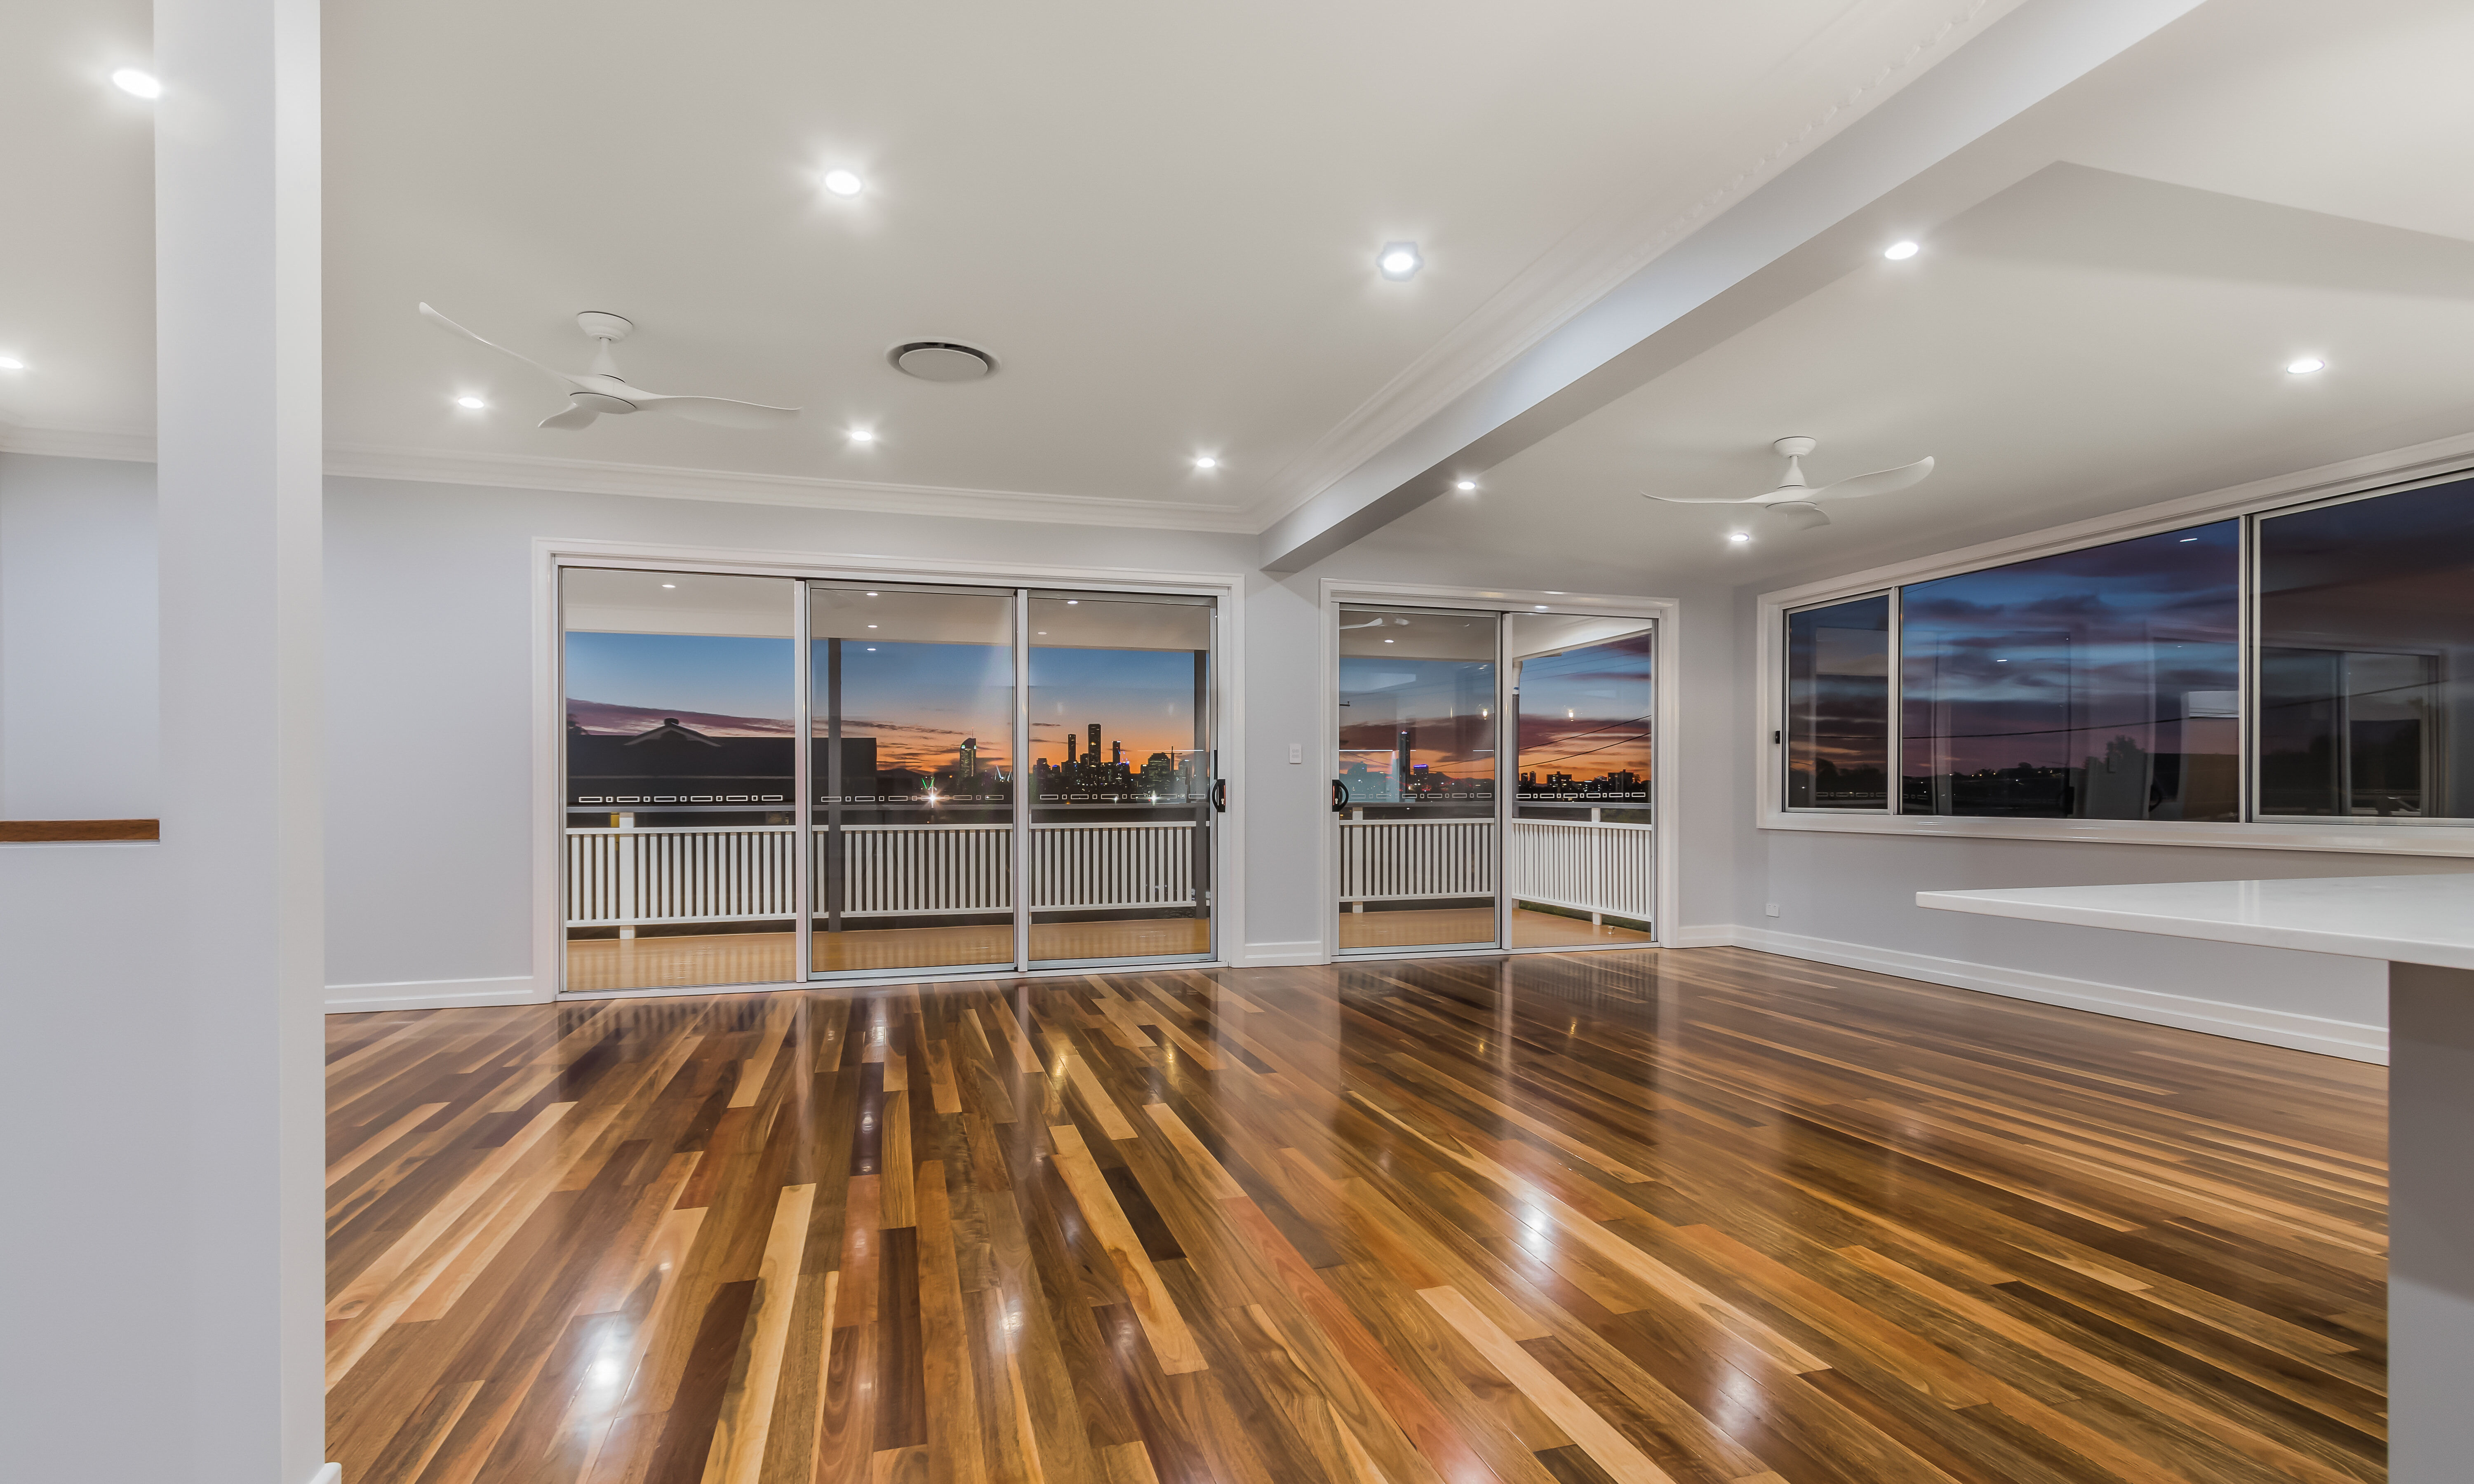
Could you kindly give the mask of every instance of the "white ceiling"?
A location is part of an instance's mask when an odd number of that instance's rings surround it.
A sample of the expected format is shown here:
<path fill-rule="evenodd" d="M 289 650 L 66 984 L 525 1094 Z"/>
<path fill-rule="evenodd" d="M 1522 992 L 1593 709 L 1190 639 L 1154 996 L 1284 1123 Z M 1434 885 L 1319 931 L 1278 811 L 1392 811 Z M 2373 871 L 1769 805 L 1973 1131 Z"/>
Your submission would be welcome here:
<path fill-rule="evenodd" d="M 927 6 L 440 1 L 327 8 L 328 442 L 415 459 L 545 459 L 1198 506 L 1249 530 L 1296 497 L 1392 406 L 1508 354 L 1681 227 L 1773 173 L 2007 10 L 2015 0 L 1559 1 L 1535 7 L 1442 0 L 1413 8 L 1267 0 L 1246 7 L 957 4 Z M 144 109 L 101 80 L 145 51 L 145 7 L 114 0 L 96 8 L 38 7 L 0 60 L 0 128 L 46 146 L 0 155 L 0 182 L 18 227 L 0 240 L 0 350 L 20 346 L 34 369 L 0 385 L 0 424 L 142 431 L 151 420 Z M 755 434 L 634 418 L 570 434 L 532 426 L 563 402 L 553 384 L 417 320 L 420 299 L 540 360 L 580 367 L 579 309 L 618 311 L 639 326 L 620 358 L 640 385 L 811 407 L 802 426 Z M 981 386 L 928 386 L 891 371 L 885 349 L 911 338 L 960 338 L 995 350 L 1005 370 Z M 1428 266 L 1409 284 L 1381 281 L 1371 258 L 1391 239 L 1418 240 Z M 816 177 L 841 164 L 871 182 L 857 202 L 826 198 Z M 455 411 L 456 393 L 489 397 L 486 414 Z M 881 435 L 863 449 L 842 437 L 855 424 Z"/>
<path fill-rule="evenodd" d="M 2447 0 L 2217 0 L 1981 143 L 1983 152 L 2043 151 L 2057 163 L 1926 234 L 1926 251 L 1904 263 L 1873 260 L 1489 471 L 1480 493 L 1441 499 L 1379 539 L 1401 551 L 1566 549 L 1594 574 L 1753 581 L 1928 539 L 1952 546 L 2474 431 L 2474 108 L 2461 62 L 2474 52 L 2474 9 Z M 1713 497 L 1767 490 L 1783 467 L 1767 444 L 1790 433 L 1822 440 L 1805 467 L 1815 484 L 1934 455 L 1936 474 L 1911 491 L 1831 506 L 1831 527 L 1798 534 L 1753 511 L 1652 504 L 1637 492 Z M 2304 353 L 2325 357 L 2327 371 L 2303 378 L 2281 369 Z M 1729 529 L 1754 532 L 1750 547 L 1727 546 Z"/>
<path fill-rule="evenodd" d="M 583 484 L 773 481 L 786 498 L 907 499 L 909 490 L 990 491 L 986 515 L 1089 500 L 1093 518 L 1253 530 L 1637 266 L 1651 250 L 1757 185 L 1975 31 L 2013 1 L 1781 0 L 1760 6 L 818 7 L 778 1 L 685 11 L 640 1 L 331 7 L 327 10 L 328 438 L 338 457 L 438 476 Z M 1971 148 L 1972 157 L 2064 161 L 1933 227 L 1922 256 L 1872 261 L 1485 474 L 1380 535 L 1393 549 L 1543 564 L 1617 591 L 1673 576 L 1755 579 L 1927 539 L 1954 543 L 2461 433 L 2474 422 L 2474 14 L 2461 0 L 2214 0 Z M 133 0 L 42 8 L 17 19 L 0 60 L 0 445 L 7 427 L 142 433 L 152 419 L 148 108 L 101 81 L 145 55 L 146 8 Z M 638 323 L 620 355 L 654 389 L 801 403 L 814 411 L 794 429 L 754 433 L 610 419 L 580 434 L 532 426 L 560 404 L 555 387 L 424 324 L 424 298 L 475 328 L 547 362 L 581 364 L 574 310 L 615 309 Z M 1767 488 L 1771 440 L 1821 438 L 1817 482 L 1931 454 L 1934 478 L 1909 491 L 1833 508 L 1836 524 L 1787 534 L 1738 513 L 1641 500 L 1636 491 L 1716 495 Z M 884 365 L 890 344 L 935 337 L 986 345 L 1005 360 L 979 386 L 910 382 Z M 1381 243 L 1419 241 L 1428 268 L 1407 284 L 1384 282 L 1370 259 Z M 846 164 L 870 181 L 856 202 L 827 198 L 815 178 Z M 2293 354 L 2322 354 L 2318 377 L 2286 376 Z M 1226 467 L 1201 475 L 1186 461 L 1208 451 Z"/>

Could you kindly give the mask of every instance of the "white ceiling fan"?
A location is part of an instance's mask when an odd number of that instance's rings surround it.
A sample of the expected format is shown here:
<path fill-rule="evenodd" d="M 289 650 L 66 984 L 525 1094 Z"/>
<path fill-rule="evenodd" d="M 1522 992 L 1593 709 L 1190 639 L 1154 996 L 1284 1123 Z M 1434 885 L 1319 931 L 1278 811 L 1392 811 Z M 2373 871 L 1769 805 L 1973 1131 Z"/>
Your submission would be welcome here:
<path fill-rule="evenodd" d="M 1927 478 L 1934 470 L 1935 459 L 1928 457 L 1908 465 L 1864 474 L 1816 488 L 1807 483 L 1799 461 L 1817 447 L 1817 440 L 1809 437 L 1787 437 L 1775 441 L 1771 447 L 1789 462 L 1785 476 L 1778 486 L 1762 493 L 1735 497 L 1680 498 L 1644 493 L 1644 497 L 1667 503 L 1758 505 L 1782 516 L 1793 530 L 1812 529 L 1830 524 L 1830 517 L 1816 502 L 1864 497 L 1908 488 Z"/>
<path fill-rule="evenodd" d="M 631 385 L 619 375 L 611 347 L 630 334 L 633 323 L 616 314 L 587 311 L 576 316 L 580 329 L 596 344 L 592 371 L 579 374 L 562 372 L 481 337 L 423 302 L 418 312 L 446 329 L 521 361 L 553 377 L 569 389 L 570 406 L 539 423 L 544 428 L 582 429 L 601 417 L 648 412 L 726 427 L 764 428 L 787 424 L 798 419 L 801 410 L 717 397 L 658 394 Z"/>

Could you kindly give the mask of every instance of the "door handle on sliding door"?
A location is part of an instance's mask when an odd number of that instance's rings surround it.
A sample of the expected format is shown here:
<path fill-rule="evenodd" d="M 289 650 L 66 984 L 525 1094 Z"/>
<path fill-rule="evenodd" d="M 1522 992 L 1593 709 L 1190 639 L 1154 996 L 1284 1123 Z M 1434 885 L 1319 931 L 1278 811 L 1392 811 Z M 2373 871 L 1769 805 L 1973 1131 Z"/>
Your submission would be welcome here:
<path fill-rule="evenodd" d="M 1337 814 L 1345 814 L 1349 804 L 1350 797 L 1346 786 L 1344 780 L 1336 778 L 1332 780 L 1332 811 Z"/>
<path fill-rule="evenodd" d="M 1215 780 L 1212 792 L 1212 801 L 1215 813 L 1225 813 L 1227 805 L 1227 781 L 1224 778 Z"/>

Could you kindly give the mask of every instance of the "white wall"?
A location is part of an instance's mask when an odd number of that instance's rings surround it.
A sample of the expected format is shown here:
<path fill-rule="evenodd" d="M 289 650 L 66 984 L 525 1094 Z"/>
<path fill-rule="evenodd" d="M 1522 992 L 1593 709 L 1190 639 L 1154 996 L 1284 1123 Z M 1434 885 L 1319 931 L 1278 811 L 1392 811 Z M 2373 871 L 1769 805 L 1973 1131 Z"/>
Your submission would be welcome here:
<path fill-rule="evenodd" d="M 1267 961 L 1311 956 L 1325 922 L 1317 871 L 1325 783 L 1315 766 L 1286 763 L 1288 742 L 1316 756 L 1320 578 L 1560 589 L 1680 598 L 1684 606 L 1664 675 L 1685 703 L 1674 760 L 1683 782 L 1680 944 L 1734 943 L 2339 1054 L 2377 1057 L 2385 1043 L 2385 999 L 2376 967 L 2356 961 L 1925 912 L 1911 903 L 1915 891 L 1957 887 L 2474 870 L 2449 858 L 1845 835 L 1756 829 L 1751 802 L 1754 595 L 1830 568 L 1737 586 L 1677 587 L 1594 559 L 1587 542 L 1538 553 L 1455 550 L 1410 520 L 1396 524 L 1313 569 L 1277 579 L 1249 571 L 1246 601 L 1246 913 L 1239 950 Z M 1189 570 L 1249 571 L 1254 544 L 1244 537 L 925 518 L 736 504 L 331 479 L 327 496 L 329 981 L 348 998 L 461 991 L 492 996 L 533 993 L 530 875 L 531 542 L 539 536 L 793 551 Z M 144 815 L 154 799 L 151 470 L 142 466 L 10 455 L 0 458 L 0 762 L 11 815 Z M 103 734 L 64 747 L 59 716 L 108 716 Z M 1867 553 L 1846 569 L 1930 549 Z"/>
<path fill-rule="evenodd" d="M 193 1116 L 185 1059 L 178 977 L 165 972 L 161 945 L 130 929 L 135 908 L 162 899 L 161 851 L 152 844 L 0 845 L 0 984 L 16 1056 L 0 1084 L 0 1124 L 28 1134 L 11 1141 L 6 1177 L 22 1212 L 59 1196 L 64 1219 L 12 1222 L 0 1284 L 0 1328 L 44 1374 L 78 1378 L 177 1372 L 194 1275 L 161 1234 L 189 1229 L 189 1193 L 166 1173 L 166 1134 Z M 156 695 L 151 467 L 0 454 L 0 813 L 12 818 L 144 817 L 158 805 L 154 753 Z M 46 1386 L 14 1374 L 0 1394 L 0 1452 L 12 1476 L 57 1478 L 151 1469 L 182 1472 L 186 1448 L 176 1408 L 131 1407 L 126 1385 Z M 101 1188 L 93 1172 L 120 1172 Z"/>
<path fill-rule="evenodd" d="M 337 478 L 327 482 L 329 982 L 343 998 L 382 999 L 448 982 L 451 993 L 525 993 L 533 972 L 530 896 L 533 542 L 537 537 L 776 551 L 1157 570 L 1246 572 L 1252 542 L 1241 537 L 808 510 L 748 504 L 536 491 Z M 1246 883 L 1280 896 L 1280 873 L 1256 850 Z M 1270 765 L 1260 729 L 1249 724 L 1254 764 Z"/>
<path fill-rule="evenodd" d="M 0 453 L 0 819 L 152 818 L 159 806 L 158 701 L 156 646 L 158 617 L 154 471 L 152 465 Z"/>
<path fill-rule="evenodd" d="M 328 480 L 329 971 L 336 1000 L 447 994 L 499 996 L 534 993 L 530 904 L 531 566 L 536 537 L 919 559 L 1245 573 L 1245 777 L 1235 801 L 1246 829 L 1244 918 L 1226 950 L 1253 961 L 1298 961 L 1318 953 L 1325 917 L 1317 868 L 1327 782 L 1315 764 L 1321 722 L 1318 579 L 1327 576 L 1454 586 L 1495 584 L 1659 596 L 1620 570 L 1586 572 L 1560 559 L 1424 550 L 1413 538 L 1369 542 L 1306 572 L 1275 581 L 1251 569 L 1254 540 L 1233 536 L 928 518 L 723 503 L 341 479 Z M 1724 789 L 1694 790 L 1685 827 L 1716 843 L 1691 856 L 1685 881 L 1686 918 L 1724 913 L 1733 898 Z M 1731 594 L 1715 587 L 1686 603 L 1686 673 L 1727 699 L 1701 708 L 1712 718 L 1734 708 L 1732 643 L 1720 614 Z M 1714 727 L 1687 766 L 1733 772 L 1734 751 Z M 1289 743 L 1303 743 L 1304 764 L 1287 762 Z M 1710 605 L 1709 620 L 1693 625 L 1693 604 Z"/>

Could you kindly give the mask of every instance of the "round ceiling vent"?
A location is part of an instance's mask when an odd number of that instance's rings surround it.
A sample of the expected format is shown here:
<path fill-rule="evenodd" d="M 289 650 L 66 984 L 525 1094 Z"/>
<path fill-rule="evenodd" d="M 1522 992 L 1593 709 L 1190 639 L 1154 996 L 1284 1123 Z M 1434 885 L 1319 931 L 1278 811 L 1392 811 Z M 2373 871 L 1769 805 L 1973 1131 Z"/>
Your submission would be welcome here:
<path fill-rule="evenodd" d="M 961 382 L 981 379 L 993 373 L 997 366 L 994 357 L 984 350 L 958 343 L 924 341 L 897 345 L 888 355 L 893 367 L 910 376 L 936 382 Z"/>

